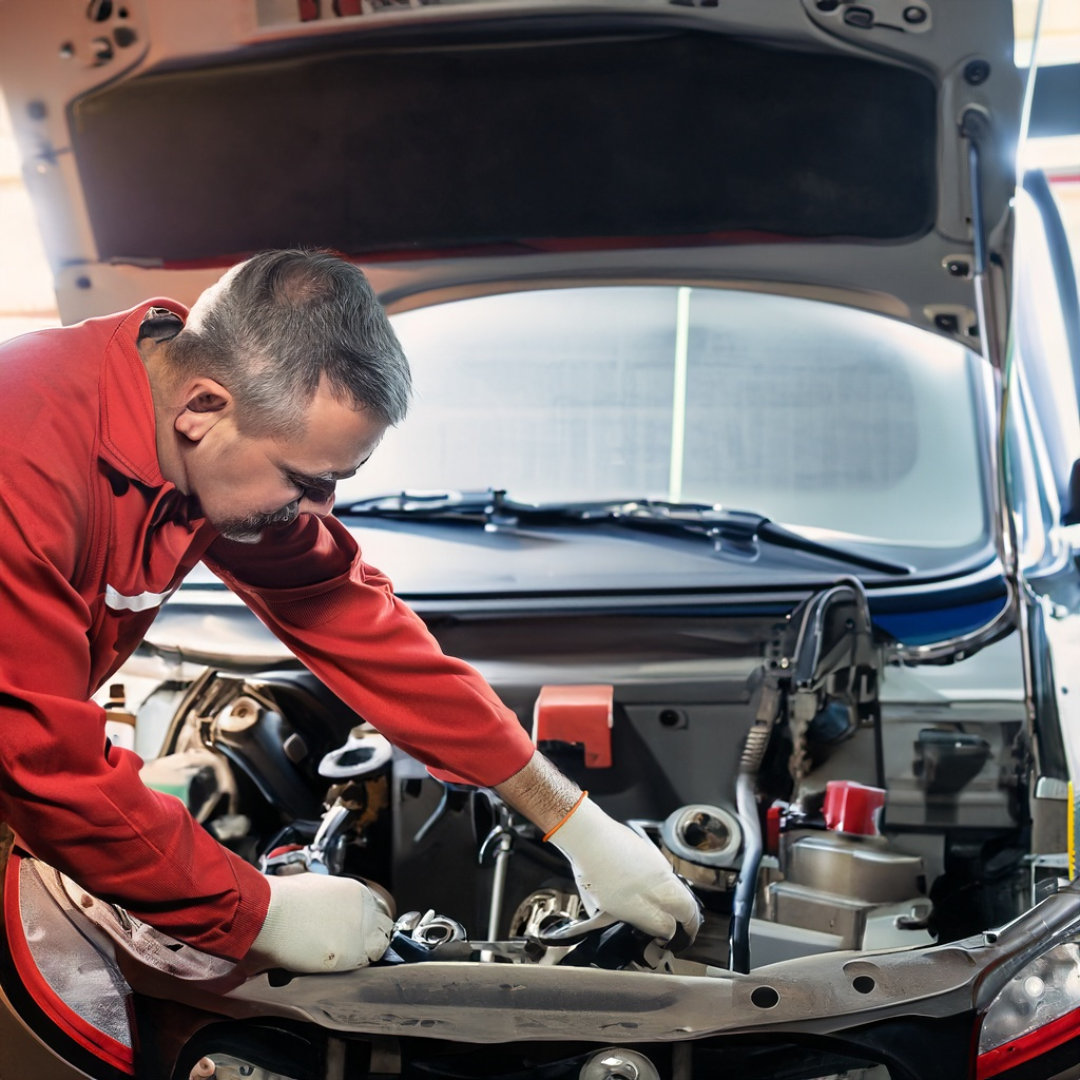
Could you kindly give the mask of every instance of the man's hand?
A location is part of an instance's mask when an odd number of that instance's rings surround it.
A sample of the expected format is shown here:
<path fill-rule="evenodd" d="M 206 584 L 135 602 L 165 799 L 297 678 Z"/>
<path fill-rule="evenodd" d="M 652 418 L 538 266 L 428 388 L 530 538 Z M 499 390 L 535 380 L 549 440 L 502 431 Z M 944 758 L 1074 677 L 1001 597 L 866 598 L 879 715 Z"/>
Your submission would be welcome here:
<path fill-rule="evenodd" d="M 270 878 L 271 898 L 264 925 L 243 962 L 257 971 L 277 966 L 298 973 L 321 973 L 350 970 L 364 966 L 382 956 L 389 944 L 393 923 L 371 890 L 354 879 L 311 873 L 303 873 Z"/>
<path fill-rule="evenodd" d="M 549 838 L 570 860 L 581 897 L 590 915 L 605 912 L 614 918 L 628 923 L 666 943 L 674 937 L 680 926 L 693 941 L 701 925 L 700 909 L 692 893 L 675 875 L 670 864 L 653 844 L 609 816 L 586 797 Z"/>
<path fill-rule="evenodd" d="M 525 767 L 494 789 L 498 795 L 545 831 L 551 841 L 570 859 L 581 896 L 590 915 L 603 911 L 667 942 L 672 939 L 680 925 L 693 940 L 701 924 L 700 910 L 692 893 L 675 875 L 669 863 L 654 845 L 613 819 L 581 793 L 580 789 L 537 751 Z"/>

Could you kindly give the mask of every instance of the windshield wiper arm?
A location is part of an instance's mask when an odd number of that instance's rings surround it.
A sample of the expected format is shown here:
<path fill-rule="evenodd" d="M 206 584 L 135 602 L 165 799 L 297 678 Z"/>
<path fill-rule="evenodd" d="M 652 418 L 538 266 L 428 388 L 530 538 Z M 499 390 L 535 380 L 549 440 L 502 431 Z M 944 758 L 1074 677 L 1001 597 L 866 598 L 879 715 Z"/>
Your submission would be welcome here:
<path fill-rule="evenodd" d="M 891 575 L 909 575 L 914 571 L 911 566 L 853 552 L 845 548 L 816 541 L 765 518 L 761 523 L 757 533 L 758 537 L 775 545 L 822 556 Z"/>
<path fill-rule="evenodd" d="M 759 542 L 815 555 L 884 574 L 905 576 L 913 573 L 910 566 L 881 559 L 808 538 L 754 511 L 725 509 L 707 504 L 666 502 L 657 500 L 622 500 L 540 505 L 517 502 L 506 497 L 506 491 L 489 489 L 482 491 L 450 492 L 404 492 L 367 498 L 335 509 L 338 514 L 376 517 L 394 520 L 436 520 L 478 524 L 492 528 L 521 526 L 614 525 L 624 528 L 681 535 L 700 535 L 713 543 L 716 549 L 744 555 L 754 555 Z"/>

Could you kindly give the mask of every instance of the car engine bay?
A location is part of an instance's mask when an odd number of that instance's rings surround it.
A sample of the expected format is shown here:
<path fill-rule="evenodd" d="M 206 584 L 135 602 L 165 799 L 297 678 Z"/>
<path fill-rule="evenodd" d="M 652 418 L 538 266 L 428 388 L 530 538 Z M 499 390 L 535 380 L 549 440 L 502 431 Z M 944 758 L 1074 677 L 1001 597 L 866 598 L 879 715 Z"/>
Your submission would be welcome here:
<path fill-rule="evenodd" d="M 160 757 L 143 768 L 144 782 L 179 796 L 213 836 L 268 873 L 346 873 L 372 884 L 397 920 L 388 963 L 471 960 L 703 973 L 712 968 L 741 972 L 806 955 L 944 943 L 976 933 L 1025 911 L 1033 894 L 1023 809 L 1025 747 L 1021 703 L 881 690 L 907 674 L 871 626 L 867 596 L 858 583 L 845 578 L 779 615 L 762 604 L 741 613 L 620 613 L 446 616 L 428 619 L 445 650 L 471 660 L 533 733 L 539 747 L 613 816 L 655 843 L 693 889 L 704 911 L 704 925 L 693 945 L 666 949 L 628 928 L 587 921 L 563 855 L 492 791 L 439 782 L 303 671 L 281 670 L 251 674 L 209 668 L 183 692 Z"/>

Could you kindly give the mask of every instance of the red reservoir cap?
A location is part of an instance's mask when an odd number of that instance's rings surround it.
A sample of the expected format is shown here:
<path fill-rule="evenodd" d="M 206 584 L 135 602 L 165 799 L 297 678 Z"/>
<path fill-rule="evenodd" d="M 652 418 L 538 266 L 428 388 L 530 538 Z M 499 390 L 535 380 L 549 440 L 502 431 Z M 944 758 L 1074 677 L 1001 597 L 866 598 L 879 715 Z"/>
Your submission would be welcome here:
<path fill-rule="evenodd" d="M 867 786 L 851 781 L 829 781 L 826 786 L 824 813 L 827 828 L 834 831 L 867 836 L 877 836 L 881 833 L 878 826 L 881 811 L 884 806 L 886 794 L 884 789 Z"/>

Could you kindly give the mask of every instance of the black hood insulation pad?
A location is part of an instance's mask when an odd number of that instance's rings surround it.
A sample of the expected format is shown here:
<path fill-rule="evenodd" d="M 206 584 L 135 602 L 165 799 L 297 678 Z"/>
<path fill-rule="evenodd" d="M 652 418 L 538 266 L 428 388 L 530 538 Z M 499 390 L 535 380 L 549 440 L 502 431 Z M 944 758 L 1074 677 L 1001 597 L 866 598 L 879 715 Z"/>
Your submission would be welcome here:
<path fill-rule="evenodd" d="M 915 71 L 847 56 L 784 52 L 702 32 L 649 37 L 344 51 L 146 74 L 93 93 L 71 106 L 74 147 L 101 259 L 179 262 L 219 258 L 272 247 L 323 245 L 349 254 L 456 248 L 535 241 L 663 238 L 729 241 L 771 235 L 802 238 L 842 237 L 888 242 L 917 237 L 933 226 L 935 209 L 936 92 L 932 81 Z"/>

